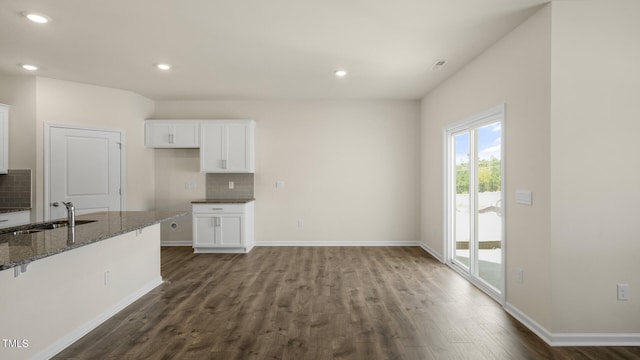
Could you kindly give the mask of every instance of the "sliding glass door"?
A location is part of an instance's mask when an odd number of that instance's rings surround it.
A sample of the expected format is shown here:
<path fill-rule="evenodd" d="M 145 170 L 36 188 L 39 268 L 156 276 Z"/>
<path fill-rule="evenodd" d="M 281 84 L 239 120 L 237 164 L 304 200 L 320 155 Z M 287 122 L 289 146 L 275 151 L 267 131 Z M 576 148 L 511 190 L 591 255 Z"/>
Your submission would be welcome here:
<path fill-rule="evenodd" d="M 503 184 L 504 180 L 502 155 L 504 108 L 502 105 L 445 129 L 447 149 L 447 211 L 447 260 L 452 266 L 493 297 L 501 301 L 503 297 L 504 279 L 504 263 Z"/>

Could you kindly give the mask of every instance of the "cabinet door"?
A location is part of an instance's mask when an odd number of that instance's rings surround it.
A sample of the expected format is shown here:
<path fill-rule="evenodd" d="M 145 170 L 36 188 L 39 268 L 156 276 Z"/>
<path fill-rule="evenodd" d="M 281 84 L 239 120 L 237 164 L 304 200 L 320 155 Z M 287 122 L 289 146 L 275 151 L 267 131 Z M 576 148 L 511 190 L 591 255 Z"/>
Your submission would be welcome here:
<path fill-rule="evenodd" d="M 4 228 L 22 225 L 30 223 L 30 211 L 22 211 L 10 213 L 0 214 L 0 228 Z"/>
<path fill-rule="evenodd" d="M 150 147 L 169 147 L 171 144 L 170 140 L 172 132 L 171 131 L 171 124 L 146 123 L 145 126 L 145 146 Z"/>
<path fill-rule="evenodd" d="M 199 147 L 199 126 L 196 122 L 168 121 L 150 121 L 145 124 L 145 146 L 155 148 L 195 148 Z"/>
<path fill-rule="evenodd" d="M 193 247 L 211 247 L 215 245 L 216 241 L 217 220 L 215 216 L 207 214 L 193 214 Z"/>
<path fill-rule="evenodd" d="M 174 147 L 187 148 L 195 148 L 199 147 L 199 129 L 198 124 L 183 124 L 177 123 L 173 125 L 173 134 L 172 139 Z"/>
<path fill-rule="evenodd" d="M 8 140 L 9 136 L 8 131 L 8 120 L 9 108 L 3 105 L 0 105 L 0 174 L 7 174 L 8 170 Z"/>
<path fill-rule="evenodd" d="M 226 162 L 226 170 L 232 172 L 246 172 L 250 171 L 249 145 L 250 143 L 250 128 L 248 124 L 240 123 L 242 124 L 228 124 L 226 127 L 226 143 L 227 147 Z"/>
<path fill-rule="evenodd" d="M 225 131 L 225 126 L 220 123 L 203 123 L 201 126 L 200 158 L 201 172 L 225 172 Z"/>
<path fill-rule="evenodd" d="M 233 215 L 221 215 L 218 222 L 220 225 L 219 235 L 220 235 L 218 243 L 221 246 L 232 246 L 237 247 L 243 245 L 242 236 L 242 215 L 235 214 Z"/>

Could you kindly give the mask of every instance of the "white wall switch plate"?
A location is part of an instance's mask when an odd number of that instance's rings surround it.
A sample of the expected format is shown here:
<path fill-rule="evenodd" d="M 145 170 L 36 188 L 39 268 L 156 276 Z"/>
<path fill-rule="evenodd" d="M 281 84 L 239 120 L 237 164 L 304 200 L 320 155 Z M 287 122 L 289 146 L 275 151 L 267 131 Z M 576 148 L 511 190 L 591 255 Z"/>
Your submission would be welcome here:
<path fill-rule="evenodd" d="M 276 182 L 276 189 L 280 189 L 278 190 L 284 189 L 285 186 L 285 182 L 283 181 L 279 180 L 277 181 Z"/>
<path fill-rule="evenodd" d="M 519 204 L 531 206 L 532 204 L 532 192 L 527 190 L 516 190 L 516 203 Z"/>
<path fill-rule="evenodd" d="M 229 181 L 228 187 L 230 188 L 228 189 L 234 189 L 234 183 L 233 181 Z"/>

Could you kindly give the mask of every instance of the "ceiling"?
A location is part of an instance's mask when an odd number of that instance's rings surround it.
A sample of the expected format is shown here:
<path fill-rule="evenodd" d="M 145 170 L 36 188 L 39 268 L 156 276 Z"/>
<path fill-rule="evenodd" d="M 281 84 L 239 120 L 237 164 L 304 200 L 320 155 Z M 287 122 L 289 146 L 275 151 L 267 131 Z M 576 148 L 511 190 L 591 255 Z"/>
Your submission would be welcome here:
<path fill-rule="evenodd" d="M 273 99 L 418 99 L 551 0 L 153 0 L 0 0 L 0 74 L 40 76 L 129 90 L 155 100 Z M 30 22 L 21 13 L 28 10 L 46 14 L 53 20 L 44 26 Z M 26 63 L 37 65 L 41 68 L 32 74 L 19 67 Z M 154 67 L 162 61 L 171 64 L 173 69 L 164 72 Z M 440 70 L 431 71 L 433 64 L 440 59 L 448 61 Z M 349 74 L 342 79 L 334 76 L 335 69 L 346 69 Z"/>

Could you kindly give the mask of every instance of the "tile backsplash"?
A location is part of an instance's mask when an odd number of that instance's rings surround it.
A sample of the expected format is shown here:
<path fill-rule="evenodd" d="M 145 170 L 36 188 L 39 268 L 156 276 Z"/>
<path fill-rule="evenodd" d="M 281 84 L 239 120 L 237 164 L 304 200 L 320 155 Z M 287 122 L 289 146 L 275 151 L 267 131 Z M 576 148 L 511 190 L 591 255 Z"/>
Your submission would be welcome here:
<path fill-rule="evenodd" d="M 206 176 L 206 197 L 209 199 L 250 199 L 254 198 L 254 173 L 208 173 Z M 231 180 L 234 184 L 234 189 L 229 189 L 229 183 Z"/>
<path fill-rule="evenodd" d="M 0 208 L 31 208 L 31 169 L 21 169 L 19 170 L 8 170 L 8 174 L 4 175 L 0 175 Z"/>

